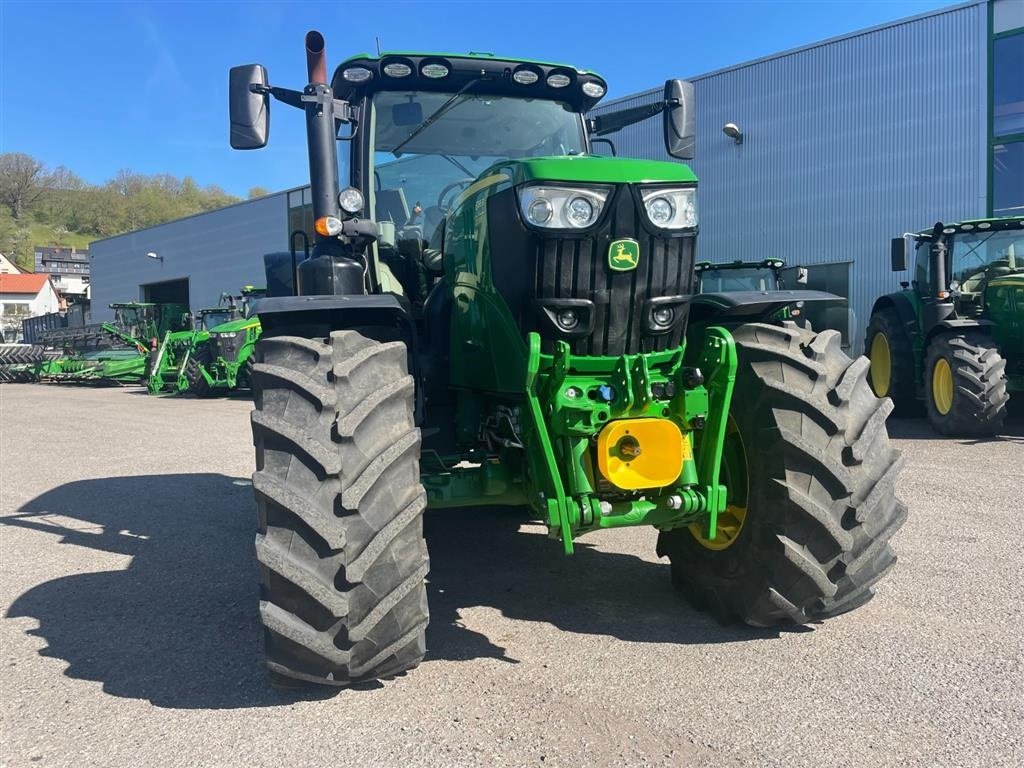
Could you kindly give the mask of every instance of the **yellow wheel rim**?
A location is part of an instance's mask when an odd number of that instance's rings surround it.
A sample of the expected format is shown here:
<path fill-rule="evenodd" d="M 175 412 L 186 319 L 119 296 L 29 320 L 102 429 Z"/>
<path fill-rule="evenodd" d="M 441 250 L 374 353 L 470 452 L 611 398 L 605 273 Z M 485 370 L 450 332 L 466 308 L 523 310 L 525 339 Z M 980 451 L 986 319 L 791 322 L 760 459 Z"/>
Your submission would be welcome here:
<path fill-rule="evenodd" d="M 749 493 L 746 452 L 738 429 L 731 414 L 727 422 L 721 474 L 721 481 L 727 488 L 728 497 L 726 509 L 718 515 L 716 529 L 716 538 L 708 539 L 706 527 L 703 523 L 690 524 L 689 529 L 694 538 L 704 547 L 711 550 L 720 551 L 729 548 L 739 537 L 747 515 L 747 501 Z"/>
<path fill-rule="evenodd" d="M 873 337 L 870 348 L 870 368 L 872 389 L 877 397 L 887 397 L 891 384 L 891 357 L 889 345 L 886 337 L 883 332 L 878 332 Z"/>
<path fill-rule="evenodd" d="M 944 358 L 938 358 L 934 364 L 932 378 L 932 396 L 934 405 L 937 411 L 942 415 L 948 414 L 952 408 L 954 391 L 952 371 L 948 361 Z"/>

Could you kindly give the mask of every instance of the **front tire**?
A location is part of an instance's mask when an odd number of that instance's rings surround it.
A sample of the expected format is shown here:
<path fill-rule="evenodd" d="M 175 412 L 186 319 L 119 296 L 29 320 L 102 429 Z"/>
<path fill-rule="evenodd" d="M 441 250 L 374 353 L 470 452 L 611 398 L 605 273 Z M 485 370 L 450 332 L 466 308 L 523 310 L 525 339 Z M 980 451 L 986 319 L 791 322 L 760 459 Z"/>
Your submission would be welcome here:
<path fill-rule="evenodd" d="M 198 397 L 208 397 L 212 394 L 213 390 L 209 383 L 202 373 L 202 367 L 210 359 L 209 348 L 209 342 L 204 342 L 199 344 L 194 348 L 185 365 L 184 374 L 187 384 L 186 392 Z"/>
<path fill-rule="evenodd" d="M 883 308 L 872 314 L 866 333 L 864 353 L 870 363 L 868 381 L 875 395 L 880 398 L 889 396 L 898 412 L 908 412 L 916 408 L 919 414 L 920 410 L 916 395 L 914 354 L 910 339 L 902 326 L 897 312 L 891 308 Z"/>
<path fill-rule="evenodd" d="M 252 418 L 257 470 L 253 477 L 259 520 L 256 549 L 261 572 L 260 614 L 265 628 L 267 664 L 273 676 L 338 686 L 393 676 L 417 665 L 424 656 L 428 608 L 424 582 L 429 565 L 421 521 L 427 498 L 418 475 L 420 435 L 413 420 L 414 382 L 407 373 L 406 348 L 402 342 L 380 343 L 352 331 L 338 331 L 325 341 L 286 336 L 263 338 L 256 345 L 253 387 L 255 408 Z"/>
<path fill-rule="evenodd" d="M 975 330 L 960 333 L 939 335 L 930 342 L 926 356 L 925 373 L 926 400 L 928 417 L 934 429 L 942 435 L 964 437 L 991 436 L 999 430 L 1006 416 L 1009 397 L 1005 373 L 1006 361 L 1000 354 L 991 337 Z"/>
<path fill-rule="evenodd" d="M 697 606 L 711 610 L 721 622 L 742 621 L 752 625 L 803 624 L 846 612 L 869 601 L 873 586 L 897 560 L 888 542 L 905 520 L 906 508 L 895 496 L 895 482 L 903 460 L 889 442 L 884 422 L 893 408 L 890 399 L 876 399 L 866 381 L 869 363 L 865 357 L 852 360 L 841 351 L 839 333 L 829 330 L 817 333 L 787 325 L 747 324 L 733 331 L 739 360 L 721 481 L 727 485 L 729 510 L 723 535 L 708 541 L 698 529 L 682 528 L 659 534 L 658 554 L 670 557 L 673 581 Z"/>

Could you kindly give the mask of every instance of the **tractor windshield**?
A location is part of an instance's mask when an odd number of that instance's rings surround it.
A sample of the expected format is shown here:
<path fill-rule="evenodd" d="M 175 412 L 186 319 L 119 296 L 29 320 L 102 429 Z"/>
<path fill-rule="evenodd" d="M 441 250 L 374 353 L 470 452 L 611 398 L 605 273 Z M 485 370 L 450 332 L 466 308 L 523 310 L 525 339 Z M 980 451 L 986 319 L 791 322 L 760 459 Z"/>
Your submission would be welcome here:
<path fill-rule="evenodd" d="M 977 231 L 957 234 L 953 242 L 951 278 L 960 283 L 960 291 L 967 294 L 980 292 L 984 288 L 984 284 L 996 277 L 1007 274 L 1024 271 L 1024 231 L 1004 231 L 991 232 Z"/>
<path fill-rule="evenodd" d="M 202 329 L 209 331 L 216 326 L 234 319 L 235 313 L 231 310 L 226 309 L 209 312 L 202 313 L 201 324 Z"/>
<path fill-rule="evenodd" d="M 775 274 L 771 269 L 753 267 L 751 268 L 729 268 L 719 269 L 709 268 L 702 271 L 699 278 L 700 284 L 699 293 L 750 291 L 764 291 L 777 290 L 779 286 Z"/>
<path fill-rule="evenodd" d="M 376 221 L 392 221 L 399 230 L 408 227 L 420 228 L 422 240 L 428 243 L 453 201 L 489 165 L 505 159 L 555 155 L 584 154 L 586 145 L 581 115 L 565 104 L 548 100 L 485 95 L 408 91 L 383 91 L 373 96 L 371 161 L 373 178 L 371 209 Z"/>

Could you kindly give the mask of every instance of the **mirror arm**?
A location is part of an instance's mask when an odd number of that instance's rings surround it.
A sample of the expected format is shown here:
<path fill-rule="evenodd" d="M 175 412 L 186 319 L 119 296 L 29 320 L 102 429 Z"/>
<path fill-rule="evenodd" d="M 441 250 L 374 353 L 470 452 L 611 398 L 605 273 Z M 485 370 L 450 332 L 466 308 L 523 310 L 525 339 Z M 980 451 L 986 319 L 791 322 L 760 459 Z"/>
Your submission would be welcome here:
<path fill-rule="evenodd" d="M 603 114 L 589 119 L 588 124 L 593 136 L 601 136 L 611 133 L 654 116 L 662 112 L 667 108 L 679 105 L 677 99 L 663 100 L 654 103 Z"/>

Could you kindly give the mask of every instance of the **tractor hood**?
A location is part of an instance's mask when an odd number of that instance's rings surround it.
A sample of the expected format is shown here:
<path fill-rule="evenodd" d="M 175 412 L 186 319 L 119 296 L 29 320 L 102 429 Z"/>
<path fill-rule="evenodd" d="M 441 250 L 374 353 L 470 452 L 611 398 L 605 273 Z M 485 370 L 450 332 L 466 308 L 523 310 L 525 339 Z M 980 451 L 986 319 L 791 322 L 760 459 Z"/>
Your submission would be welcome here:
<path fill-rule="evenodd" d="M 688 166 L 680 163 L 588 155 L 574 156 L 556 156 L 507 161 L 491 167 L 484 175 L 505 173 L 515 185 L 531 181 L 610 183 L 696 183 L 698 179 Z"/>
<path fill-rule="evenodd" d="M 1007 287 L 1024 288 L 1024 273 L 1020 272 L 1016 272 L 1010 274 L 1000 275 L 993 278 L 987 285 L 987 289 L 1003 287 Z"/>
<path fill-rule="evenodd" d="M 240 319 L 229 321 L 216 326 L 210 330 L 210 333 L 233 333 L 253 327 L 259 326 L 259 320 L 256 318 L 240 318 Z"/>

